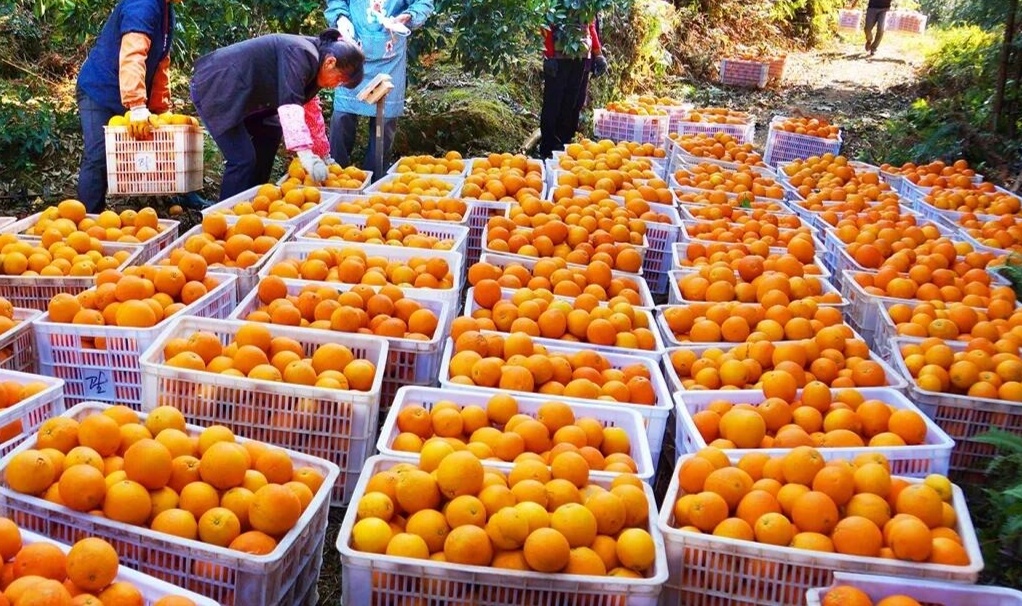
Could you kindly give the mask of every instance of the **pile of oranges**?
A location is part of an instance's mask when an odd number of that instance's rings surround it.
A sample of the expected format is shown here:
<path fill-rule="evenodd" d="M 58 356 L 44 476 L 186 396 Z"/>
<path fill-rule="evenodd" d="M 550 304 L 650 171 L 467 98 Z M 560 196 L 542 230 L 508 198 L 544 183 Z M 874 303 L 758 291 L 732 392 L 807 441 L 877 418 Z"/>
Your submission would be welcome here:
<path fill-rule="evenodd" d="M 222 374 L 226 376 L 247 378 L 330 389 L 369 391 L 374 383 L 376 368 L 372 362 L 357 358 L 350 348 L 338 343 L 325 343 L 314 348 L 311 353 L 307 353 L 301 343 L 289 337 L 274 336 L 273 331 L 261 323 L 249 322 L 239 326 L 233 340 L 225 346 L 216 334 L 205 331 L 197 331 L 187 336 L 170 339 L 164 346 L 164 364 L 171 367 Z"/>
<path fill-rule="evenodd" d="M 4 481 L 13 491 L 39 497 L 71 509 L 183 538 L 258 555 L 272 552 L 280 539 L 293 528 L 324 482 L 323 474 L 310 467 L 295 468 L 287 452 L 255 441 L 238 443 L 229 428 L 214 425 L 190 436 L 182 413 L 174 407 L 157 407 L 143 420 L 128 407 L 115 406 L 78 420 L 68 417 L 53 417 L 39 427 L 33 448 L 14 455 L 5 469 Z"/>
<path fill-rule="evenodd" d="M 679 147 L 692 156 L 710 158 L 728 162 L 733 162 L 756 166 L 763 166 L 762 157 L 756 152 L 753 143 L 741 143 L 728 133 L 719 132 L 711 134 L 700 133 L 681 135 L 673 133 L 669 136 Z"/>
<path fill-rule="evenodd" d="M 920 243 L 941 237 L 941 233 L 936 224 L 930 221 L 921 221 L 917 215 L 904 213 L 897 207 L 886 208 L 875 207 L 861 211 L 845 210 L 820 213 L 820 217 L 830 225 L 838 238 L 846 243 L 857 239 L 862 230 L 876 231 L 890 228 L 897 231 L 887 233 L 893 236 L 907 237 L 915 242 Z"/>
<path fill-rule="evenodd" d="M 492 217 L 487 224 L 485 249 L 495 252 L 507 252 L 524 256 L 539 258 L 559 257 L 572 264 L 587 265 L 594 261 L 603 261 L 616 270 L 631 273 L 638 273 L 641 269 L 643 257 L 633 245 L 643 243 L 643 233 L 630 231 L 627 225 L 614 224 L 609 231 L 598 228 L 592 233 L 580 225 L 569 225 L 560 221 L 550 221 L 537 228 L 520 227 L 506 217 Z"/>
<path fill-rule="evenodd" d="M 528 198 L 538 198 L 544 188 L 542 165 L 537 161 L 522 155 L 500 154 L 491 154 L 485 158 L 477 159 L 471 167 L 471 172 L 463 184 L 461 196 L 465 198 L 496 201 L 522 201 Z"/>
<path fill-rule="evenodd" d="M 764 306 L 733 302 L 717 303 L 698 303 L 660 308 L 664 318 L 676 341 L 699 343 L 749 343 L 759 341 L 789 341 L 814 337 L 827 327 L 845 326 L 840 308 L 826 306 L 819 306 L 809 299 L 784 305 Z M 847 338 L 852 334 L 846 331 Z"/>
<path fill-rule="evenodd" d="M 710 402 L 705 408 L 691 415 L 704 444 L 722 449 L 792 448 L 802 446 L 821 448 L 840 447 L 890 447 L 925 444 L 927 427 L 921 413 L 910 409 L 899 409 L 880 400 L 865 398 L 857 389 L 832 390 L 821 382 L 815 381 L 805 385 L 794 402 L 775 396 L 758 402 L 733 403 L 723 399 Z"/>
<path fill-rule="evenodd" d="M 609 140 L 595 141 L 586 139 L 581 142 L 568 145 L 563 155 L 558 158 L 559 169 L 570 171 L 578 167 L 590 170 L 622 170 L 629 171 L 633 169 L 647 170 L 654 167 L 650 159 L 666 157 L 664 150 L 649 143 L 624 142 L 616 144 Z"/>
<path fill-rule="evenodd" d="M 350 333 L 359 333 L 427 341 L 434 337 L 438 324 L 437 315 L 417 301 L 406 297 L 400 288 L 392 285 L 380 287 L 379 292 L 366 285 L 357 285 L 345 292 L 329 286 L 307 284 L 295 295 L 289 294 L 288 287 L 280 277 L 270 275 L 262 279 L 257 288 L 259 306 L 244 317 L 246 321 L 268 323 Z"/>
<path fill-rule="evenodd" d="M 447 261 L 443 258 L 425 256 L 412 258 L 407 261 L 389 261 L 384 257 L 367 255 L 361 248 L 348 247 L 343 249 L 333 248 L 323 248 L 312 251 L 303 259 L 285 259 L 270 268 L 269 274 L 283 278 L 381 286 L 391 284 L 402 287 L 416 288 L 449 289 L 453 288 L 455 278 Z"/>
<path fill-rule="evenodd" d="M 385 195 L 374 193 L 368 196 L 340 202 L 331 210 L 335 212 L 354 214 L 370 214 L 381 213 L 397 218 L 460 222 L 468 212 L 467 204 L 461 198 L 436 198 L 417 195 Z"/>
<path fill-rule="evenodd" d="M 784 199 L 784 191 L 780 184 L 773 178 L 756 172 L 750 166 L 740 165 L 738 169 L 727 169 L 715 164 L 705 162 L 694 166 L 688 166 L 675 171 L 674 177 L 679 186 L 707 190 L 715 190 L 733 194 L 750 193 L 757 198 L 767 198 L 779 200 Z"/>
<path fill-rule="evenodd" d="M 436 157 L 428 155 L 410 156 L 403 157 L 396 163 L 395 172 L 400 174 L 411 173 L 422 175 L 461 175 L 465 169 L 465 163 L 460 153 L 456 151 L 450 151 L 443 157 Z"/>
<path fill-rule="evenodd" d="M 847 326 L 838 325 L 824 328 L 813 338 L 784 342 L 759 341 L 735 346 L 726 351 L 713 347 L 699 354 L 688 348 L 675 349 L 668 357 L 684 389 L 762 389 L 767 398 L 778 397 L 790 402 L 795 400 L 797 391 L 816 380 L 832 388 L 857 387 L 881 387 L 888 384 L 884 366 L 871 359 L 868 345 L 862 340 L 848 337 Z"/>
<path fill-rule="evenodd" d="M 1015 215 L 1022 211 L 1022 203 L 1019 198 L 1009 193 L 996 191 L 994 185 L 989 182 L 985 182 L 970 188 L 953 188 L 945 189 L 940 186 L 936 186 L 924 196 L 923 201 L 937 209 L 966 213 L 976 213 L 990 215 Z"/>
<path fill-rule="evenodd" d="M 895 268 L 888 266 L 882 267 L 875 272 L 852 272 L 851 277 L 868 294 L 907 300 L 917 299 L 923 301 L 960 302 L 971 307 L 986 308 L 992 306 L 1013 308 L 1017 297 L 1011 287 L 991 284 L 989 273 L 982 270 L 967 270 L 961 277 L 952 269 L 941 268 L 933 269 L 925 265 L 915 265 L 906 273 L 899 273 Z M 1003 303 L 993 303 L 997 300 L 1003 300 Z"/>
<path fill-rule="evenodd" d="M 750 114 L 726 108 L 708 107 L 696 108 L 689 112 L 686 118 L 687 122 L 701 123 L 736 124 L 748 124 L 751 118 Z"/>
<path fill-rule="evenodd" d="M 633 168 L 627 171 L 622 169 L 590 170 L 577 166 L 570 171 L 557 173 L 555 186 L 569 186 L 575 189 L 595 190 L 599 189 L 611 195 L 623 195 L 625 191 L 633 190 L 645 185 L 657 191 L 658 200 L 670 200 L 670 195 L 667 184 L 663 179 L 659 178 L 651 168 Z"/>
<path fill-rule="evenodd" d="M 1022 326 L 1022 311 L 1000 298 L 992 301 L 985 309 L 975 308 L 956 302 L 945 304 L 939 301 L 906 303 L 896 303 L 887 307 L 885 312 L 895 326 L 898 336 L 921 338 L 932 337 L 947 340 L 967 341 L 976 338 L 986 339 L 997 347 L 1008 351 L 1022 343 L 1022 328 L 1015 329 Z"/>
<path fill-rule="evenodd" d="M 834 225 L 837 221 L 828 217 L 842 216 L 846 218 L 852 218 L 860 214 L 878 211 L 887 211 L 888 216 L 895 213 L 900 217 L 912 217 L 913 215 L 904 214 L 901 199 L 894 191 L 883 190 L 871 185 L 860 190 L 855 184 L 837 187 L 825 187 L 811 192 L 804 196 L 804 200 L 794 201 L 801 207 L 818 214 L 828 223 Z"/>
<path fill-rule="evenodd" d="M 797 301 L 813 301 L 819 304 L 838 304 L 842 302 L 841 296 L 835 291 L 824 292 L 823 279 L 813 276 L 790 276 L 783 272 L 761 273 L 750 280 L 745 279 L 745 267 L 757 267 L 762 272 L 763 262 L 756 263 L 757 257 L 747 257 L 738 261 L 738 271 L 732 270 L 728 264 L 722 262 L 701 266 L 697 272 L 682 273 L 676 284 L 684 302 L 720 302 L 737 301 L 745 303 L 758 303 L 768 308 L 777 305 L 785 305 Z"/>
<path fill-rule="evenodd" d="M 871 171 L 860 171 L 850 164 L 848 158 L 827 153 L 820 156 L 791 162 L 782 168 L 790 183 L 803 198 L 807 198 L 816 190 L 831 189 L 832 194 L 840 195 L 842 189 L 845 195 L 858 195 L 868 200 L 878 200 L 882 192 L 891 190 L 890 185 L 881 181 L 879 174 Z"/>
<path fill-rule="evenodd" d="M 969 243 L 955 242 L 944 235 L 933 239 L 926 239 L 926 231 L 935 231 L 934 225 L 903 230 L 893 227 L 886 228 L 876 225 L 864 226 L 861 230 L 849 225 L 836 229 L 836 234 L 847 246 L 846 251 L 862 269 L 878 269 L 882 267 L 890 267 L 900 272 L 908 272 L 919 266 L 918 272 L 949 270 L 961 277 L 967 277 L 967 281 L 989 283 L 989 277 L 984 278 L 979 275 L 985 273 L 985 268 L 997 256 L 991 251 L 975 251 Z"/>
<path fill-rule="evenodd" d="M 656 559 L 656 546 L 649 532 L 649 500 L 640 480 L 633 475 L 623 474 L 607 485 L 590 484 L 585 463 L 553 472 L 543 462 L 532 459 L 517 461 L 509 473 L 486 469 L 470 451 L 456 451 L 441 458 L 432 473 L 413 463 L 380 463 L 387 467 L 373 474 L 357 503 L 358 519 L 351 532 L 350 546 L 358 551 L 445 562 L 452 564 L 538 572 L 635 578 L 647 577 Z M 386 582 L 386 573 L 381 573 L 380 582 Z"/>
<path fill-rule="evenodd" d="M 931 187 L 935 185 L 946 186 L 955 183 L 954 187 L 969 187 L 976 174 L 965 159 L 959 159 L 950 164 L 937 160 L 924 165 L 919 165 L 909 162 L 898 168 L 884 162 L 880 167 L 881 171 L 885 173 L 900 175 L 913 183 L 925 187 Z M 965 177 L 964 181 L 958 177 Z"/>
<path fill-rule="evenodd" d="M 795 239 L 803 240 L 799 250 L 806 252 L 811 250 L 815 255 L 811 228 L 799 224 L 797 218 L 790 216 L 767 214 L 761 219 L 755 219 L 749 216 L 740 216 L 732 219 L 719 219 L 711 221 L 689 222 L 684 225 L 686 233 L 690 239 L 732 243 L 739 242 L 747 244 L 759 241 L 764 242 L 771 247 L 790 246 Z M 787 225 L 796 225 L 788 228 Z"/>
<path fill-rule="evenodd" d="M 808 258 L 809 248 L 803 238 L 794 238 L 788 244 L 787 249 L 795 252 L 773 252 L 769 243 L 761 240 L 745 244 L 718 242 L 690 242 L 685 245 L 684 257 L 676 259 L 676 263 L 684 268 L 699 268 L 720 263 L 724 263 L 739 274 L 744 280 L 749 281 L 766 272 L 780 272 L 793 277 L 808 275 L 820 275 L 824 269 L 816 263 L 815 250 L 812 258 Z"/>
<path fill-rule="evenodd" d="M 207 272 L 207 260 L 198 253 L 185 252 L 181 254 L 177 264 L 169 266 L 130 266 L 123 270 L 105 269 L 95 276 L 95 287 L 75 295 L 60 292 L 48 302 L 49 321 L 53 322 L 138 328 L 152 327 L 205 296 L 220 284 L 218 279 Z M 98 349 L 103 347 L 101 337 L 95 344 Z"/>
<path fill-rule="evenodd" d="M 35 382 L 21 383 L 17 381 L 0 381 L 0 409 L 5 409 L 24 401 L 47 389 L 47 385 L 41 382 Z M 20 435 L 24 429 L 20 418 L 0 427 L 0 444 Z"/>
<path fill-rule="evenodd" d="M 456 321 L 470 330 L 494 330 L 506 333 L 524 332 L 530 336 L 649 351 L 656 349 L 656 341 L 650 315 L 627 302 L 601 306 L 599 300 L 591 294 L 583 293 L 573 300 L 555 299 L 549 290 L 518 289 L 510 297 L 506 297 L 495 280 L 485 279 L 473 287 L 473 301 L 479 307 L 468 317 Z"/>
<path fill-rule="evenodd" d="M 757 197 L 749 192 L 734 194 L 719 190 L 685 191 L 676 190 L 675 194 L 681 207 L 690 211 L 700 207 L 710 206 L 717 207 L 729 206 L 747 209 L 764 210 L 789 214 L 790 212 L 779 199 Z"/>
<path fill-rule="evenodd" d="M 289 165 L 287 182 L 296 185 L 319 186 L 338 189 L 357 190 L 362 187 L 369 173 L 354 166 L 342 167 L 337 164 L 328 165 L 328 177 L 321 183 L 316 183 L 306 172 L 296 156 Z"/>
<path fill-rule="evenodd" d="M 848 585 L 839 585 L 827 591 L 823 597 L 822 606 L 922 606 L 921 602 L 905 594 L 892 594 L 875 602 L 867 593 L 855 587 Z"/>
<path fill-rule="evenodd" d="M 485 261 L 474 264 L 468 269 L 468 283 L 474 287 L 484 280 L 495 280 L 501 288 L 547 290 L 557 296 L 573 298 L 588 294 L 611 306 L 619 302 L 626 302 L 636 306 L 641 304 L 640 278 L 625 274 L 615 275 L 610 264 L 600 260 L 591 260 L 586 268 L 569 267 L 566 260 L 557 257 L 537 259 L 531 269 L 523 263 L 509 262 L 502 266 L 497 266 Z"/>
<path fill-rule="evenodd" d="M 656 404 L 657 397 L 648 366 L 638 363 L 617 369 L 600 353 L 585 348 L 572 353 L 549 353 L 544 346 L 534 343 L 532 337 L 525 333 L 497 334 L 466 330 L 455 339 L 447 380 L 455 384 L 529 393 L 537 393 L 574 398 L 646 405 L 650 406 Z"/>
<path fill-rule="evenodd" d="M 0 597 L 4 604 L 21 605 L 95 605 L 99 604 L 124 605 L 145 603 L 142 591 L 131 582 L 117 580 L 120 569 L 119 555 L 113 545 L 101 538 L 89 537 L 77 541 L 67 553 L 55 544 L 46 542 L 24 543 L 20 528 L 9 518 L 0 518 L 0 556 L 11 570 L 0 583 Z M 195 606 L 195 602 L 189 598 L 177 595 L 168 595 L 152 601 L 153 606 Z"/>
<path fill-rule="evenodd" d="M 975 214 L 970 212 L 962 215 L 957 222 L 968 235 L 983 245 L 999 249 L 1017 252 L 1022 251 L 1022 220 L 1014 216 L 1004 215 L 994 219 L 981 219 Z"/>
<path fill-rule="evenodd" d="M 839 127 L 830 123 L 826 118 L 787 117 L 780 121 L 771 124 L 771 129 L 778 130 L 801 135 L 805 135 L 835 140 L 839 138 L 841 132 Z"/>
<path fill-rule="evenodd" d="M 230 221 L 222 213 L 214 212 L 203 216 L 201 232 L 189 237 L 183 245 L 170 251 L 166 257 L 161 260 L 160 265 L 178 266 L 186 254 L 197 254 L 203 257 L 210 268 L 224 267 L 239 268 L 248 268 L 259 262 L 286 235 L 286 229 L 283 224 L 267 221 L 257 215 L 243 215 Z"/>
<path fill-rule="evenodd" d="M 66 276 L 89 277 L 105 270 L 120 267 L 131 254 L 125 250 L 120 250 L 110 254 L 104 254 L 103 242 L 89 236 L 85 232 L 78 231 L 70 233 L 68 238 L 51 241 L 45 237 L 42 242 L 24 239 L 14 234 L 0 234 L 0 274 L 8 276 L 23 276 L 62 277 Z"/>
<path fill-rule="evenodd" d="M 538 455 L 543 462 L 551 466 L 555 478 L 559 478 L 562 467 L 580 471 L 584 465 L 588 470 L 618 473 L 635 473 L 638 467 L 630 455 L 632 447 L 627 431 L 590 417 L 577 418 L 569 405 L 562 402 L 548 401 L 539 406 L 534 415 L 520 413 L 517 400 L 509 395 L 499 394 L 491 397 L 485 407 L 477 405 L 460 406 L 452 400 L 438 400 L 429 410 L 417 404 L 401 409 L 397 417 L 398 432 L 391 445 L 394 450 L 419 453 L 420 468 L 431 473 L 443 457 L 458 450 L 467 450 L 481 460 L 494 460 L 514 462 L 523 458 L 523 454 Z M 519 488 L 536 487 L 530 483 Z"/>
<path fill-rule="evenodd" d="M 86 208 L 81 201 L 69 199 L 43 210 L 36 224 L 28 228 L 24 233 L 28 235 L 42 237 L 46 248 L 55 242 L 67 240 L 74 232 L 84 232 L 88 237 L 103 241 L 126 243 L 138 243 L 145 242 L 155 237 L 165 230 L 166 226 L 160 224 L 155 208 L 147 207 L 137 210 L 125 210 L 119 214 L 108 210 L 94 216 L 86 216 Z"/>
<path fill-rule="evenodd" d="M 690 205 L 686 208 L 687 212 L 697 220 L 726 220 L 732 223 L 742 223 L 753 221 L 768 223 L 788 229 L 794 229 L 801 226 L 802 222 L 796 215 L 779 213 L 762 208 L 746 208 L 726 204 L 722 205 L 708 205 L 702 206 Z"/>
<path fill-rule="evenodd" d="M 386 180 L 380 181 L 379 192 L 386 194 L 408 194 L 421 196 L 440 197 L 448 196 L 455 187 L 453 182 L 413 172 L 405 172 L 385 177 Z"/>
<path fill-rule="evenodd" d="M 592 220 L 585 218 L 591 216 L 597 220 L 597 226 L 607 229 L 606 219 L 619 223 L 626 223 L 633 230 L 644 232 L 646 228 L 634 220 L 657 222 L 670 222 L 670 217 L 653 209 L 651 203 L 660 204 L 657 190 L 647 186 L 641 186 L 635 190 L 629 190 L 622 195 L 623 204 L 610 199 L 603 190 L 579 193 L 567 186 L 559 186 L 552 191 L 552 201 L 529 201 L 511 208 L 510 218 L 516 222 L 523 221 L 517 216 L 525 215 L 531 218 L 531 224 L 535 226 L 555 217 L 573 224 L 580 224 L 591 230 Z M 554 215 L 547 218 L 543 215 Z"/>
<path fill-rule="evenodd" d="M 372 244 L 439 250 L 451 250 L 455 240 L 448 238 L 443 239 L 423 233 L 412 223 L 393 224 L 387 214 L 375 212 L 364 217 L 364 226 L 350 223 L 343 216 L 327 215 L 321 217 L 315 230 L 306 232 L 303 237 L 330 240 L 339 240 Z"/>
<path fill-rule="evenodd" d="M 746 541 L 829 553 L 957 566 L 969 565 L 970 559 L 956 530 L 957 513 L 952 505 L 953 487 L 945 476 L 929 475 L 924 482 L 913 483 L 889 474 L 889 463 L 881 453 L 862 454 L 854 460 L 837 460 L 827 463 L 817 449 L 802 445 L 779 457 L 756 453 L 746 455 L 735 466 L 720 449 L 707 448 L 685 459 L 678 468 L 680 496 L 674 505 L 672 525 L 687 532 L 706 533 Z"/>
<path fill-rule="evenodd" d="M 1017 343 L 1014 339 L 1002 341 L 1003 345 L 999 348 L 980 338 L 971 339 L 964 347 L 948 345 L 943 339 L 928 338 L 917 344 L 903 344 L 896 355 L 900 355 L 906 367 L 918 386 L 923 390 L 942 393 L 964 394 L 969 396 L 1004 400 L 1014 402 L 1022 402 L 1022 360 L 1019 356 Z"/>
<path fill-rule="evenodd" d="M 668 115 L 666 110 L 660 109 L 656 105 L 648 103 L 642 103 L 637 100 L 631 101 L 627 101 L 610 102 L 605 106 L 606 110 L 611 112 L 638 115 Z"/>
<path fill-rule="evenodd" d="M 321 200 L 321 192 L 315 187 L 303 187 L 292 182 L 286 182 L 279 186 L 272 184 L 261 185 L 251 200 L 239 201 L 229 208 L 224 208 L 219 210 L 222 214 L 239 216 L 248 215 L 254 215 L 273 221 L 288 221 L 302 213 L 316 208 Z"/>

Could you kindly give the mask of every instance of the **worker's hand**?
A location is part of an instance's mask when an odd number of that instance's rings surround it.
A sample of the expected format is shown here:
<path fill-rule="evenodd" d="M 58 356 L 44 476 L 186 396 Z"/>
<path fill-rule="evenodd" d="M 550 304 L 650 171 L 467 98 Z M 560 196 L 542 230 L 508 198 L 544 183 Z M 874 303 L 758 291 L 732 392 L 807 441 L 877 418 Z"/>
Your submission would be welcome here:
<path fill-rule="evenodd" d="M 394 22 L 395 21 L 403 25 L 407 26 L 411 19 L 411 15 L 407 13 L 402 13 L 394 18 Z"/>
<path fill-rule="evenodd" d="M 323 159 L 310 150 L 299 150 L 297 155 L 300 162 L 306 172 L 315 182 L 320 183 L 326 180 L 328 174 L 327 165 Z"/>
<path fill-rule="evenodd" d="M 153 127 L 150 121 L 151 114 L 147 107 L 143 105 L 131 109 L 129 113 L 129 132 L 132 137 L 137 140 L 147 140 L 152 138 Z"/>
<path fill-rule="evenodd" d="M 339 164 L 330 156 L 326 156 L 323 160 L 328 168 L 333 165 Z"/>
<path fill-rule="evenodd" d="M 545 76 L 551 78 L 556 78 L 558 74 L 558 61 L 552 58 L 548 58 L 544 60 L 543 69 Z"/>
<path fill-rule="evenodd" d="M 595 77 L 600 77 L 607 73 L 609 67 L 606 57 L 602 55 L 593 57 L 591 69 L 592 73 Z"/>
<path fill-rule="evenodd" d="M 338 17 L 337 28 L 341 35 L 341 38 L 355 43 L 355 33 L 353 23 L 345 16 Z"/>

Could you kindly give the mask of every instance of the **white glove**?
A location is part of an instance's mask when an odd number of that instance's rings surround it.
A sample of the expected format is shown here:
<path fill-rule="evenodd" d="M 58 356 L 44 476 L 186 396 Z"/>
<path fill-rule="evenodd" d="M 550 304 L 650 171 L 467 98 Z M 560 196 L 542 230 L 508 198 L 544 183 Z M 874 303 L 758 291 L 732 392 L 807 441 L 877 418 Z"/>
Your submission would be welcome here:
<path fill-rule="evenodd" d="M 344 16 L 338 17 L 337 28 L 341 34 L 341 38 L 355 42 L 355 32 L 353 24 L 350 19 Z"/>
<path fill-rule="evenodd" d="M 325 163 L 328 167 L 337 163 L 332 157 L 328 156 L 323 159 Z"/>
<path fill-rule="evenodd" d="M 153 128 L 150 119 L 151 114 L 148 108 L 144 104 L 130 109 L 129 116 L 129 131 L 132 137 L 136 139 L 150 139 Z"/>
<path fill-rule="evenodd" d="M 307 174 L 317 183 L 321 183 L 326 180 L 328 175 L 327 164 L 318 156 L 310 150 L 301 150 L 296 153 L 299 160 Z"/>

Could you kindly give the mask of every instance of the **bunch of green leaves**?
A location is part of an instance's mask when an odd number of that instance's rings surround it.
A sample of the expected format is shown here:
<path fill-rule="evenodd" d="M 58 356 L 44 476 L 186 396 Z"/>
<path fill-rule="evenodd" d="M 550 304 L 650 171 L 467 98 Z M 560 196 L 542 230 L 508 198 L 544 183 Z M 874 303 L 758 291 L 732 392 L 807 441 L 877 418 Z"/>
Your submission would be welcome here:
<path fill-rule="evenodd" d="M 976 518 L 985 549 L 985 560 L 991 568 L 988 572 L 997 577 L 997 581 L 1016 585 L 1022 581 L 1022 567 L 1019 562 L 1017 550 L 1022 549 L 1022 436 L 1001 430 L 995 429 L 976 437 L 976 441 L 996 447 L 998 453 L 987 468 L 987 480 L 983 493 L 986 502 L 982 508 L 983 515 Z M 1005 552 L 1016 551 L 1015 558 L 1004 558 Z"/>

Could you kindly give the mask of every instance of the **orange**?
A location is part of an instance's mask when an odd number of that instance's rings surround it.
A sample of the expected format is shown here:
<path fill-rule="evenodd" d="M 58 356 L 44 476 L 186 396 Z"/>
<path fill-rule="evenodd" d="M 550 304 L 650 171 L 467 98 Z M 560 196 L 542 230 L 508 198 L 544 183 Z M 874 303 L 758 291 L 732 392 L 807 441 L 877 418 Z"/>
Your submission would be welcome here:
<path fill-rule="evenodd" d="M 523 551 L 525 559 L 530 568 L 538 572 L 553 573 L 563 570 L 569 564 L 571 548 L 566 538 L 559 532 L 551 528 L 541 528 L 530 533 L 523 546 Z"/>
<path fill-rule="evenodd" d="M 190 539 L 198 539 L 198 525 L 194 515 L 190 512 L 183 509 L 172 508 L 161 512 L 154 517 L 150 526 L 153 530 L 166 533 L 178 537 Z"/>
<path fill-rule="evenodd" d="M 873 606 L 873 601 L 866 592 L 852 586 L 842 585 L 826 591 L 820 606 Z"/>
<path fill-rule="evenodd" d="M 166 486 L 172 476 L 172 456 L 169 450 L 161 443 L 152 439 L 142 439 L 131 445 L 124 453 L 124 469 L 129 480 L 137 482 L 149 490 L 155 490 Z"/>
<path fill-rule="evenodd" d="M 943 517 L 943 501 L 939 493 L 931 487 L 925 484 L 913 484 L 905 488 L 897 495 L 895 509 L 898 514 L 906 513 L 915 516 L 930 528 L 940 527 Z"/>
<path fill-rule="evenodd" d="M 833 500 L 824 492 L 810 491 L 794 498 L 791 507 L 790 515 L 792 520 L 801 531 L 816 532 L 829 535 L 840 519 L 839 511 Z"/>
<path fill-rule="evenodd" d="M 216 442 L 209 447 L 200 459 L 199 472 L 203 481 L 220 490 L 226 490 L 233 487 L 242 485 L 249 465 L 248 455 L 243 446 L 230 442 Z"/>
<path fill-rule="evenodd" d="M 301 502 L 294 492 L 283 486 L 268 484 L 255 491 L 249 510 L 249 521 L 253 529 L 258 530 L 274 537 L 282 536 L 296 524 L 302 512 Z"/>
<path fill-rule="evenodd" d="M 113 582 L 117 574 L 119 562 L 117 553 L 113 547 L 103 539 L 95 538 L 85 538 L 74 544 L 66 556 L 66 570 L 68 579 L 79 588 L 88 592 L 98 592 Z"/>
<path fill-rule="evenodd" d="M 483 566 L 489 565 L 493 559 L 493 547 L 486 531 L 476 526 L 466 525 L 452 529 L 444 543 L 443 553 L 447 561 L 459 564 Z"/>
<path fill-rule="evenodd" d="M 13 560 L 13 569 L 15 578 L 33 575 L 62 582 L 66 577 L 66 557 L 63 551 L 51 543 L 42 542 L 25 545 L 15 556 Z"/>
<path fill-rule="evenodd" d="M 38 495 L 42 493 L 53 484 L 56 475 L 52 460 L 39 450 L 26 450 L 12 457 L 5 471 L 4 479 L 13 490 L 26 494 Z"/>
<path fill-rule="evenodd" d="M 67 506 L 77 511 L 86 512 L 96 509 L 102 505 L 106 491 L 106 483 L 102 472 L 89 465 L 75 465 L 65 470 L 60 476 L 58 487 L 62 502 Z"/>
<path fill-rule="evenodd" d="M 833 531 L 831 536 L 835 549 L 838 553 L 871 557 L 875 557 L 879 554 L 884 541 L 880 530 L 871 520 L 858 516 L 849 516 L 838 522 Z"/>
<path fill-rule="evenodd" d="M 237 515 L 232 511 L 224 507 L 213 507 L 202 514 L 198 521 L 198 531 L 200 539 L 204 542 L 222 547 L 226 547 L 241 534 L 241 523 Z"/>
<path fill-rule="evenodd" d="M 646 530 L 635 528 L 629 528 L 619 534 L 617 540 L 616 554 L 622 566 L 642 574 L 651 567 L 655 560 L 655 545 L 653 539 Z"/>

